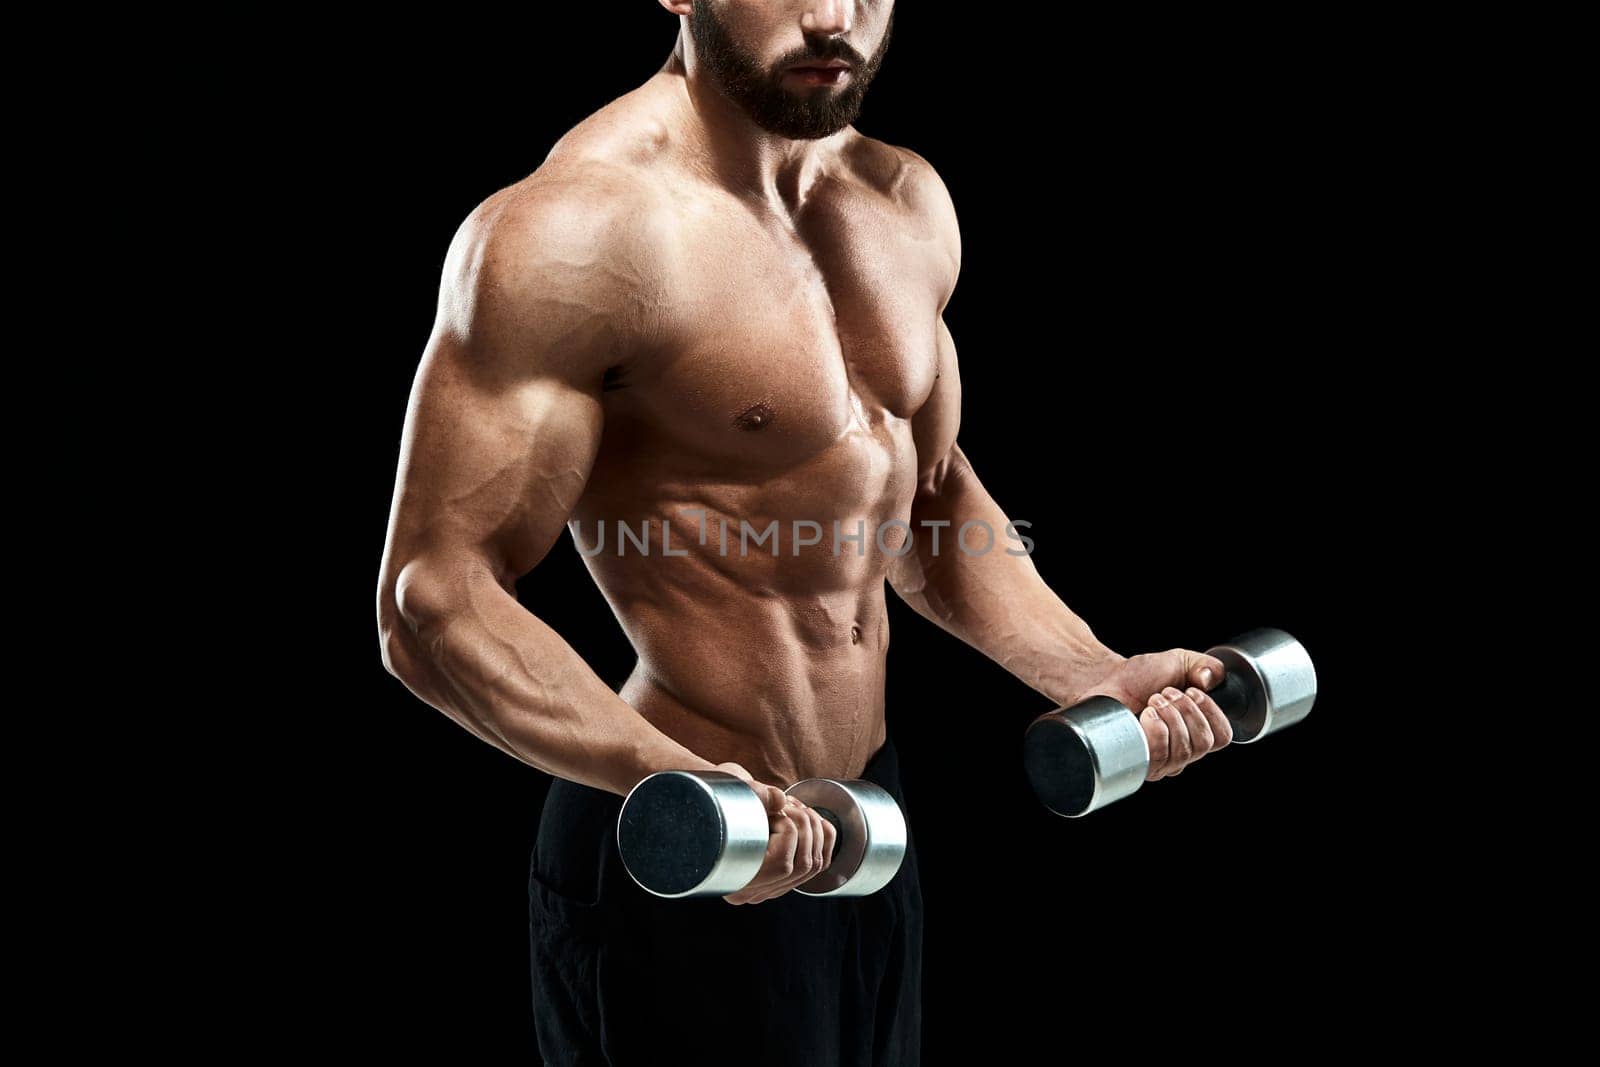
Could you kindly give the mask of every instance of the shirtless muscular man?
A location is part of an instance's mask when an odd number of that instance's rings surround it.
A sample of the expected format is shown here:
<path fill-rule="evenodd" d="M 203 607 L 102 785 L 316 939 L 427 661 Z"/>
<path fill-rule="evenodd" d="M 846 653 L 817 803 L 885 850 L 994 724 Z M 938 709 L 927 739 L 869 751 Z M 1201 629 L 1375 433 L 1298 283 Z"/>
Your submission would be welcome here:
<path fill-rule="evenodd" d="M 836 899 L 788 893 L 829 864 L 835 828 L 782 790 L 805 777 L 874 779 L 905 805 L 884 715 L 885 581 L 912 607 L 1062 706 L 1101 692 L 1137 709 L 1151 750 L 1150 779 L 1171 775 L 1231 739 L 1228 721 L 1206 693 L 1223 675 L 1217 659 L 1182 649 L 1126 657 L 1113 652 L 1048 588 L 1025 552 L 963 550 L 955 533 L 973 522 L 998 535 L 1009 523 L 957 445 L 961 392 L 955 346 L 942 318 L 961 264 L 957 219 L 941 177 L 915 152 L 866 137 L 851 126 L 890 41 L 894 0 L 657 0 L 681 22 L 675 48 L 661 71 L 571 129 L 531 176 L 487 198 L 460 227 L 447 255 L 437 313 L 409 405 L 377 600 L 384 664 L 418 696 L 491 745 L 554 777 L 530 867 L 530 928 L 538 1044 L 548 1063 L 916 1064 L 920 1056 L 921 906 L 914 847 L 890 885 L 870 897 Z M 747 888 L 723 898 L 662 900 L 632 884 L 617 861 L 615 821 L 623 796 L 645 776 L 666 769 L 731 771 L 747 779 L 768 804 L 772 835 L 765 866 Z M 514 583 L 546 556 L 567 525 L 639 658 L 621 692 L 612 691 L 549 626 L 518 604 Z M 782 536 L 751 546 L 741 533 L 774 523 Z"/>

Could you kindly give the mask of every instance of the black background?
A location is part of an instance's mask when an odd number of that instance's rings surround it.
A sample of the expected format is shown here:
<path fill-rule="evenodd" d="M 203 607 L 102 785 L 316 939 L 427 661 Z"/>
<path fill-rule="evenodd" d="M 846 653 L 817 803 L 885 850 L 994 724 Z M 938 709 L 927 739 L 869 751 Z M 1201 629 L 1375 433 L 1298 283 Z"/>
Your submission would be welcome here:
<path fill-rule="evenodd" d="M 1035 563 L 1063 598 L 1121 653 L 1211 645 L 1256 625 L 1284 627 L 1311 648 L 1323 686 L 1310 720 L 1254 747 L 1235 747 L 1086 820 L 1056 819 L 1035 804 L 1020 773 L 1021 730 L 1050 703 L 891 599 L 888 712 L 916 819 L 926 904 L 925 1041 L 933 1050 L 978 1031 L 1000 1051 L 1113 1036 L 1144 1050 L 1204 1040 L 1237 1050 L 1263 1014 L 1332 1041 L 1343 1027 L 1306 985 L 1367 957 L 1381 892 L 1372 852 L 1385 827 L 1382 806 L 1353 799 L 1375 772 L 1360 759 L 1354 628 L 1374 608 L 1365 563 L 1380 520 L 1365 496 L 1378 460 L 1368 443 L 1385 416 L 1371 340 L 1389 290 L 1372 279 L 1393 269 L 1370 244 L 1386 149 L 1364 126 L 1360 72 L 1341 56 L 1339 26 L 1103 25 L 1061 14 L 975 21 L 908 0 L 858 128 L 920 152 L 943 174 L 963 224 L 964 272 L 946 316 L 960 353 L 965 398 L 961 442 L 987 487 L 1012 517 L 1034 522 Z M 300 205 L 284 235 L 297 246 L 286 312 L 310 307 L 298 357 L 315 383 L 295 432 L 320 453 L 328 493 L 314 532 L 329 579 L 307 624 L 319 634 L 315 721 L 295 747 L 298 801 L 280 888 L 299 930 L 295 1022 L 314 1017 L 330 1041 L 388 1052 L 447 1047 L 470 1062 L 535 1059 L 527 960 L 525 874 L 547 778 L 470 737 L 382 671 L 373 616 L 376 581 L 408 388 L 431 325 L 442 258 L 457 224 L 483 197 L 531 172 L 566 128 L 656 71 L 672 45 L 675 23 L 653 3 L 448 33 L 422 53 L 388 54 L 375 36 L 309 37 L 260 133 L 283 195 Z M 566 538 L 520 589 L 523 600 L 615 684 L 631 669 L 629 648 Z"/>

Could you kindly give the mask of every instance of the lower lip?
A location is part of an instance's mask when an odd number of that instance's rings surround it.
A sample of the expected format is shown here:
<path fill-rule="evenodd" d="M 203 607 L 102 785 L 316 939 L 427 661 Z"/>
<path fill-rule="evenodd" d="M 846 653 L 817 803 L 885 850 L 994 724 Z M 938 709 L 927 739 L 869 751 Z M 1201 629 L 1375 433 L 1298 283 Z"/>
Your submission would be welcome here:
<path fill-rule="evenodd" d="M 846 79 L 850 73 L 848 68 L 836 68 L 820 69 L 816 68 L 792 69 L 788 72 L 789 76 L 808 86 L 818 86 L 835 85 Z"/>

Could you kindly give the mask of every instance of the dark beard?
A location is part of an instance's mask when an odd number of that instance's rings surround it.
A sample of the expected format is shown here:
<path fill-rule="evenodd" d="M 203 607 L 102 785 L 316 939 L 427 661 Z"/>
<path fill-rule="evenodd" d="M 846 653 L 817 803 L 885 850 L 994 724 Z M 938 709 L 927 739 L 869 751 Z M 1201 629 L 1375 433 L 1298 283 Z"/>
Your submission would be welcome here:
<path fill-rule="evenodd" d="M 741 107 L 756 124 L 768 132 L 791 139 L 806 140 L 828 137 L 857 120 L 867 88 L 877 72 L 887 48 L 893 26 L 893 10 L 880 45 L 869 61 L 839 38 L 807 38 L 807 46 L 784 56 L 770 69 L 763 69 L 734 43 L 709 3 L 695 2 L 688 20 L 698 59 L 703 62 L 722 92 Z M 852 69 L 847 85 L 836 93 L 822 89 L 799 95 L 789 92 L 780 84 L 785 71 L 795 64 L 836 59 L 851 63 Z"/>

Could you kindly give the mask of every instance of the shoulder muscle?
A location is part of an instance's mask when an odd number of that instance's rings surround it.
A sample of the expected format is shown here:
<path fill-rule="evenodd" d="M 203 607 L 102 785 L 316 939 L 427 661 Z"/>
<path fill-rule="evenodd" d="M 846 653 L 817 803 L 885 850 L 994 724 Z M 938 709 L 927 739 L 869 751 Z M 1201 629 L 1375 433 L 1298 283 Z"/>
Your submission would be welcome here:
<path fill-rule="evenodd" d="M 862 136 L 856 148 L 856 161 L 866 179 L 917 219 L 926 224 L 940 252 L 940 260 L 936 267 L 941 287 L 941 309 L 953 291 L 960 270 L 961 242 L 958 222 L 952 198 L 943 180 L 931 163 L 913 150 Z"/>
<path fill-rule="evenodd" d="M 659 305 L 653 228 L 639 201 L 646 194 L 628 176 L 595 167 L 549 179 L 538 175 L 489 198 L 470 215 L 455 235 L 444 266 L 435 334 L 440 347 L 456 349 L 482 373 L 516 377 L 550 375 L 578 382 L 598 381 L 608 367 L 620 362 L 652 327 L 650 310 Z"/>

